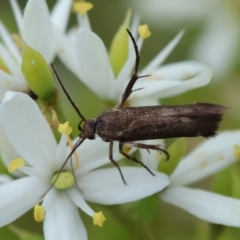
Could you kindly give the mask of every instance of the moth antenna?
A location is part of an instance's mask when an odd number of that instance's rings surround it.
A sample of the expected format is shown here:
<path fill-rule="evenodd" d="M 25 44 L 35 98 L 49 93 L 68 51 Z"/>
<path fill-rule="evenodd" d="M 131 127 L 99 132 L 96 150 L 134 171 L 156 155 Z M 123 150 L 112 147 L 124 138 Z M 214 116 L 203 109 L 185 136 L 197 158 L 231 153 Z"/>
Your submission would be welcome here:
<path fill-rule="evenodd" d="M 140 56 L 138 48 L 136 41 L 133 36 L 129 29 L 126 29 L 126 30 L 128 33 L 131 39 L 134 46 L 135 53 L 136 57 L 135 66 L 134 74 L 132 75 L 136 74 L 137 75 L 139 67 L 140 61 Z M 138 75 L 137 78 L 139 78 Z M 135 82 L 137 80 L 136 78 Z"/>
<path fill-rule="evenodd" d="M 50 186 L 46 191 L 40 198 L 43 198 L 52 188 L 54 186 L 60 175 L 62 173 L 65 166 L 73 154 L 76 150 L 83 142 L 86 138 L 79 138 L 78 140 L 69 154 L 67 158 L 64 162 L 59 171 L 55 179 Z M 75 174 L 74 177 L 75 179 Z"/>
<path fill-rule="evenodd" d="M 73 100 L 72 100 L 70 96 L 66 90 L 60 79 L 60 78 L 57 73 L 52 63 L 51 66 L 57 79 L 63 90 L 66 96 L 73 107 L 79 116 L 82 120 L 83 121 L 85 121 L 86 120 L 84 116 L 83 116 L 78 108 L 75 104 Z"/>
<path fill-rule="evenodd" d="M 126 30 L 130 37 L 134 47 L 136 58 L 135 62 L 135 66 L 134 71 L 130 80 L 122 95 L 122 97 L 117 106 L 117 108 L 121 108 L 124 104 L 133 91 L 132 89 L 135 83 L 141 76 L 138 76 L 138 72 L 140 61 L 140 55 L 139 53 L 137 44 L 133 36 L 129 30 L 127 28 Z M 144 75 L 143 77 L 145 77 Z"/>

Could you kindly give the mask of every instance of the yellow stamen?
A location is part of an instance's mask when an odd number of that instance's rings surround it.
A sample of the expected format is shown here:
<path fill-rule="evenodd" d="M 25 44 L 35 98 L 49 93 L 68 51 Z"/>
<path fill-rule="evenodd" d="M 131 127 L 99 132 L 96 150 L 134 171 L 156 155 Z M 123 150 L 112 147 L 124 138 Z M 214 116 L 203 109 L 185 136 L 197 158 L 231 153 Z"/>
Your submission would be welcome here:
<path fill-rule="evenodd" d="M 72 130 L 73 129 L 69 126 L 69 122 L 68 121 L 63 124 L 59 124 L 58 129 L 58 130 L 62 135 L 63 133 L 68 136 L 71 134 Z"/>
<path fill-rule="evenodd" d="M 147 24 L 143 24 L 145 25 L 141 25 L 138 27 L 138 31 L 141 38 L 144 39 L 148 38 L 151 34 L 150 30 L 149 29 Z"/>
<path fill-rule="evenodd" d="M 74 2 L 73 7 L 73 11 L 80 14 L 81 15 L 85 15 L 88 11 L 92 9 L 94 5 L 93 4 L 88 2 L 81 1 L 79 2 Z"/>
<path fill-rule="evenodd" d="M 60 189 L 65 189 L 71 187 L 75 182 L 75 180 L 73 174 L 69 172 L 61 172 L 59 176 L 58 175 L 58 173 L 57 173 L 53 176 L 52 181 L 53 182 L 55 181 L 57 176 L 59 177 L 58 178 L 55 184 L 54 185 L 55 188 Z"/>
<path fill-rule="evenodd" d="M 63 134 L 63 133 L 67 135 L 68 136 L 71 134 L 72 130 L 73 129 L 69 126 L 69 122 L 68 121 L 63 124 L 59 124 L 58 129 L 59 132 Z M 75 164 L 74 170 L 78 168 L 79 164 L 79 160 L 78 156 L 76 152 L 74 152 L 73 155 L 76 161 L 76 166 Z M 74 145 L 70 137 L 68 137 L 68 139 L 67 140 L 69 145 L 72 150 L 74 146 Z"/>
<path fill-rule="evenodd" d="M 8 165 L 8 169 L 9 173 L 11 173 L 15 171 L 16 170 L 17 170 L 26 164 L 24 160 L 20 158 L 16 159 L 9 163 L 11 164 Z"/>
<path fill-rule="evenodd" d="M 93 221 L 94 225 L 97 225 L 101 227 L 103 226 L 103 223 L 106 219 L 101 211 L 97 213 L 94 213 L 93 217 Z"/>
<path fill-rule="evenodd" d="M 45 211 L 44 207 L 38 204 L 36 204 L 34 208 L 34 217 L 35 221 L 40 222 L 42 222 L 44 219 Z"/>
<path fill-rule="evenodd" d="M 234 145 L 234 156 L 235 160 L 239 159 L 240 157 L 240 146 L 238 145 Z"/>

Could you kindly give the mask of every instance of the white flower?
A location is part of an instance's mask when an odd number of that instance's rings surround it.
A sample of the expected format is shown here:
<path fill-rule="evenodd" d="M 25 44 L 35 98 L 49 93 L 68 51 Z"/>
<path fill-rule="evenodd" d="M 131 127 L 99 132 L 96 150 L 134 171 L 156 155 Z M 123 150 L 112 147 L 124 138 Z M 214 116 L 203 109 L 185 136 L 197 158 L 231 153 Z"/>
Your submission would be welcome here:
<path fill-rule="evenodd" d="M 184 158 L 177 167 L 170 177 L 171 183 L 164 192 L 159 195 L 161 199 L 183 209 L 196 216 L 204 220 L 212 223 L 225 225 L 229 226 L 240 227 L 240 200 L 230 197 L 225 196 L 204 190 L 190 188 L 185 186 L 200 180 L 217 172 L 235 162 L 240 158 L 239 152 L 240 140 L 240 131 L 227 131 L 221 133 L 216 137 L 206 141 Z"/>
<path fill-rule="evenodd" d="M 22 37 L 27 44 L 42 54 L 48 63 L 52 61 L 55 55 L 55 49 L 53 45 L 52 34 L 52 23 L 57 26 L 60 31 L 64 31 L 68 20 L 68 16 L 70 12 L 71 0 L 62 0 L 57 2 L 50 16 L 45 0 L 29 0 L 24 11 L 24 16 L 16 0 L 11 0 L 10 2 L 12 7 L 19 31 Z M 0 66 L 0 102 L 3 97 L 4 93 L 9 90 L 16 91 L 27 91 L 27 84 L 21 71 L 21 61 L 22 61 L 20 49 L 16 44 L 11 35 L 0 20 L 0 38 L 2 42 L 0 45 L 0 57 L 4 63 L 6 68 L 3 70 Z"/>
<path fill-rule="evenodd" d="M 70 150 L 67 146 L 67 136 L 63 134 L 58 146 L 56 142 L 50 127 L 42 115 L 35 102 L 26 94 L 20 93 L 7 92 L 5 97 L 0 106 L 0 150 L 5 164 L 11 166 L 10 162 L 14 159 L 22 159 L 26 162 L 26 166 L 20 167 L 18 171 L 18 176 L 23 175 L 19 179 L 4 183 L 0 185 L 0 195 L 5 197 L 0 199 L 0 226 L 3 226 L 13 221 L 37 204 L 42 201 L 42 205 L 46 211 L 44 223 L 44 229 L 45 239 L 55 240 L 56 239 L 87 239 L 87 234 L 84 226 L 78 214 L 77 207 L 81 208 L 87 214 L 94 218 L 95 214 L 93 210 L 88 206 L 85 200 L 103 204 L 119 204 L 137 200 L 160 191 L 168 185 L 169 181 L 168 177 L 164 174 L 154 171 L 155 177 L 151 176 L 144 168 L 125 167 L 121 167 L 127 186 L 123 183 L 118 171 L 115 167 L 104 169 L 95 169 L 109 162 L 108 151 L 108 145 L 99 138 L 94 141 L 86 140 L 76 151 L 79 161 L 74 173 L 77 185 L 69 186 L 69 188 L 59 190 L 54 186 L 41 200 L 41 198 L 51 184 L 52 177 L 61 167 L 69 154 Z M 70 163 L 68 163 L 63 171 L 72 174 Z M 119 160 L 120 154 L 114 150 L 114 159 Z M 72 165 L 75 167 L 75 160 Z"/>
<path fill-rule="evenodd" d="M 108 54 L 102 40 L 85 26 L 79 29 L 77 33 L 72 31 L 70 34 L 65 36 L 57 31 L 54 32 L 55 38 L 58 43 L 59 55 L 61 59 L 70 70 L 74 73 L 93 91 L 99 96 L 105 99 L 118 101 L 126 86 L 131 77 L 132 71 L 135 64 L 135 53 L 129 38 L 130 45 L 128 54 L 128 58 L 118 75 L 115 77 L 109 61 Z M 158 105 L 158 98 L 163 98 L 173 96 L 204 85 L 208 84 L 212 75 L 211 70 L 203 64 L 192 61 L 187 61 L 160 66 L 178 43 L 184 32 L 180 32 L 146 67 L 139 72 L 139 75 L 150 75 L 149 77 L 141 78 L 135 84 L 134 89 L 143 88 L 141 90 L 133 92 L 129 100 L 129 105 Z M 136 35 L 138 24 L 137 20 L 134 19 L 131 29 L 140 50 L 144 40 L 140 37 L 137 39 Z"/>
<path fill-rule="evenodd" d="M 135 7 L 139 10 L 143 17 L 144 17 L 154 25 L 160 26 L 169 29 L 174 29 L 184 28 L 187 26 L 197 26 L 201 23 L 201 30 L 200 34 L 192 48 L 192 57 L 213 67 L 214 74 L 220 77 L 228 72 L 231 67 L 236 56 L 236 50 L 238 47 L 239 37 L 240 31 L 238 18 L 239 16 L 239 10 L 238 5 L 233 1 L 226 1 L 204 0 L 199 1 L 185 0 L 180 1 L 176 0 L 153 0 L 147 1 L 141 0 L 136 2 Z"/>

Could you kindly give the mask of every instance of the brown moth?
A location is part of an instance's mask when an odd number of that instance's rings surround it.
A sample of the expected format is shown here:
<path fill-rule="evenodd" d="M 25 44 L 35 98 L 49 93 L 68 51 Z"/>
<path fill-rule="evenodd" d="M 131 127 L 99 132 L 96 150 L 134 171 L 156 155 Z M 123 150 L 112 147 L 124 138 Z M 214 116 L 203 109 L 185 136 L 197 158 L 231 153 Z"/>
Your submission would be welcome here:
<path fill-rule="evenodd" d="M 94 140 L 97 134 L 104 141 L 109 143 L 109 159 L 119 170 L 122 180 L 126 185 L 126 182 L 119 166 L 113 158 L 113 144 L 116 140 L 119 144 L 119 152 L 130 160 L 140 164 L 153 175 L 150 169 L 135 157 L 124 152 L 123 147 L 126 144 L 149 151 L 149 149 L 158 151 L 167 155 L 167 159 L 170 157 L 167 151 L 163 149 L 158 145 L 139 143 L 135 141 L 155 139 L 160 139 L 182 137 L 198 137 L 196 136 L 210 137 L 215 136 L 219 123 L 222 119 L 222 115 L 226 109 L 224 106 L 206 103 L 200 103 L 184 105 L 168 106 L 155 106 L 133 107 L 123 107 L 133 90 L 134 84 L 138 79 L 147 76 L 138 76 L 138 72 L 140 60 L 140 56 L 136 42 L 129 30 L 127 31 L 133 43 L 136 56 L 135 68 L 132 76 L 124 91 L 120 100 L 116 107 L 106 110 L 94 118 L 86 119 L 77 107 L 65 89 L 58 76 L 56 70 L 52 67 L 56 76 L 68 99 L 78 114 L 81 120 L 78 127 L 81 132 L 79 135 L 79 139 L 71 151 L 60 171 L 61 172 L 67 162 L 78 147 L 87 139 Z"/>

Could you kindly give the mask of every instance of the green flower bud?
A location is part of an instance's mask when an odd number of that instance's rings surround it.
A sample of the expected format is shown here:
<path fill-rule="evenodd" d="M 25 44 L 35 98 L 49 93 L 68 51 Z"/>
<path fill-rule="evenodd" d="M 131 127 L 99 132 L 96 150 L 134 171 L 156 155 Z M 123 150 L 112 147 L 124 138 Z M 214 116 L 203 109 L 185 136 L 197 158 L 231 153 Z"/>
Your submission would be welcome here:
<path fill-rule="evenodd" d="M 186 150 L 186 139 L 184 138 L 180 138 L 176 140 L 167 150 L 170 155 L 171 160 L 167 160 L 166 154 L 165 156 L 164 154 L 160 161 L 158 168 L 159 173 L 160 172 L 163 172 L 169 175 L 173 172 L 184 155 Z"/>
<path fill-rule="evenodd" d="M 123 23 L 118 30 L 115 35 L 112 41 L 109 53 L 109 59 L 115 76 L 117 76 L 127 59 L 128 55 L 128 45 L 129 37 L 126 30 L 129 26 L 130 21 L 131 17 L 131 11 L 129 10 Z"/>
<path fill-rule="evenodd" d="M 53 91 L 53 77 L 48 64 L 41 54 L 40 53 L 29 46 L 23 41 L 22 60 L 22 71 L 25 78 L 31 90 L 37 95 L 44 100 L 50 97 Z"/>

